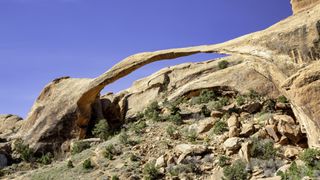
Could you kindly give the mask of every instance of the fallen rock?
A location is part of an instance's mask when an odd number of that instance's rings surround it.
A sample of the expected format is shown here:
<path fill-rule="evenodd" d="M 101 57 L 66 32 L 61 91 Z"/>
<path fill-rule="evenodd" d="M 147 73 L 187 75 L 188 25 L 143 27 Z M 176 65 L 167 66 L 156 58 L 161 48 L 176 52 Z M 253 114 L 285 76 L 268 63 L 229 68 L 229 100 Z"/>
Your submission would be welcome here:
<path fill-rule="evenodd" d="M 214 118 L 221 118 L 224 114 L 223 113 L 219 111 L 213 110 L 211 113 L 211 117 Z"/>
<path fill-rule="evenodd" d="M 280 140 L 278 134 L 277 127 L 274 125 L 267 125 L 265 128 L 269 136 L 270 136 L 276 141 L 274 142 L 278 142 Z"/>
<path fill-rule="evenodd" d="M 242 139 L 237 137 L 233 137 L 228 139 L 223 143 L 225 149 L 230 151 L 234 151 L 238 150 L 241 146 Z"/>
<path fill-rule="evenodd" d="M 210 118 L 206 118 L 206 119 L 199 120 L 196 124 L 191 125 L 189 128 L 190 131 L 191 129 L 196 131 L 198 135 L 199 134 L 204 133 L 210 131 L 211 129 L 214 125 L 216 121 L 214 119 Z"/>
<path fill-rule="evenodd" d="M 254 133 L 255 129 L 254 124 L 250 123 L 246 124 L 243 124 L 242 126 L 240 135 L 243 136 L 248 137 L 252 135 Z"/>
<path fill-rule="evenodd" d="M 247 112 L 251 114 L 253 114 L 259 112 L 263 106 L 261 103 L 257 102 L 252 102 L 252 103 L 244 105 L 241 107 L 243 111 Z"/>
<path fill-rule="evenodd" d="M 250 142 L 247 142 L 243 143 L 239 152 L 239 157 L 244 160 L 248 163 L 250 162 L 250 154 L 252 143 L 253 142 L 248 141 Z"/>
<path fill-rule="evenodd" d="M 201 154 L 207 151 L 208 150 L 207 146 L 202 145 L 198 145 L 184 144 L 180 144 L 176 146 L 175 149 L 176 152 L 187 155 L 192 153 L 193 154 Z"/>
<path fill-rule="evenodd" d="M 227 120 L 227 123 L 229 128 L 232 127 L 239 127 L 240 125 L 240 123 L 237 116 L 233 115 Z"/>
<path fill-rule="evenodd" d="M 296 124 L 295 121 L 291 116 L 285 115 L 274 114 L 273 117 L 276 121 L 279 121 L 279 123 L 287 123 L 291 125 L 295 125 Z"/>
<path fill-rule="evenodd" d="M 159 157 L 156 161 L 155 166 L 159 168 L 164 167 L 166 167 L 165 156 L 166 155 L 163 155 Z"/>
<path fill-rule="evenodd" d="M 239 128 L 235 127 L 237 126 L 233 126 L 229 128 L 229 138 L 236 137 L 238 137 L 240 135 Z"/>
<path fill-rule="evenodd" d="M 285 147 L 284 154 L 285 157 L 291 159 L 291 158 L 295 158 L 300 154 L 301 150 L 297 147 L 289 146 L 291 147 Z"/>

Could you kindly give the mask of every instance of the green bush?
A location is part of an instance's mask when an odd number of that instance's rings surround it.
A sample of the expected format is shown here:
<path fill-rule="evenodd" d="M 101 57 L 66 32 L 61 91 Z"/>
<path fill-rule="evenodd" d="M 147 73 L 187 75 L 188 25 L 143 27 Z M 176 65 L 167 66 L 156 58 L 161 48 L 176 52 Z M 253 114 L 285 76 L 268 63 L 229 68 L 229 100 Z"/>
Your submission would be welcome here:
<path fill-rule="evenodd" d="M 224 69 L 228 67 L 229 66 L 229 62 L 225 60 L 221 61 L 218 63 L 219 70 L 220 69 Z"/>
<path fill-rule="evenodd" d="M 245 100 L 246 101 L 244 96 L 240 95 L 239 94 L 236 98 L 236 102 L 238 106 L 241 106 L 245 104 Z"/>
<path fill-rule="evenodd" d="M 168 120 L 176 125 L 180 125 L 183 124 L 183 121 L 181 116 L 178 112 L 177 114 L 171 115 L 168 116 Z"/>
<path fill-rule="evenodd" d="M 305 164 L 309 166 L 314 167 L 318 166 L 320 162 L 319 159 L 320 161 L 320 151 L 316 149 L 307 149 L 300 155 L 300 159 L 305 162 Z"/>
<path fill-rule="evenodd" d="M 288 99 L 284 96 L 283 95 L 279 97 L 278 97 L 277 101 L 281 103 L 288 103 Z"/>
<path fill-rule="evenodd" d="M 105 148 L 104 157 L 110 160 L 112 160 L 114 156 L 115 154 L 116 156 L 116 151 L 113 145 L 111 144 L 109 145 Z"/>
<path fill-rule="evenodd" d="M 172 138 L 176 138 L 175 135 L 176 137 L 177 128 L 175 126 L 171 125 L 169 125 L 166 129 L 166 133 Z"/>
<path fill-rule="evenodd" d="M 220 167 L 224 167 L 228 165 L 230 160 L 230 158 L 226 156 L 220 156 L 219 159 L 218 164 Z"/>
<path fill-rule="evenodd" d="M 140 122 L 133 124 L 131 128 L 136 134 L 142 134 L 147 126 L 146 122 L 144 121 L 140 121 Z"/>
<path fill-rule="evenodd" d="M 129 137 L 126 131 L 124 130 L 122 130 L 119 136 L 119 139 L 120 143 L 121 143 L 125 145 L 129 144 L 130 140 L 129 141 Z"/>
<path fill-rule="evenodd" d="M 160 114 L 161 110 L 158 104 L 158 102 L 152 102 L 146 109 L 144 112 L 144 116 L 148 119 L 150 119 L 154 121 L 161 121 L 161 119 Z"/>
<path fill-rule="evenodd" d="M 145 180 L 155 180 L 159 178 L 160 174 L 159 170 L 158 169 L 155 165 L 155 162 L 152 162 L 145 164 L 143 171 L 144 176 Z"/>
<path fill-rule="evenodd" d="M 252 100 L 260 100 L 261 97 L 259 93 L 252 89 L 250 89 L 248 95 L 248 97 Z"/>
<path fill-rule="evenodd" d="M 252 146 L 250 151 L 251 157 L 255 158 L 264 159 L 262 160 L 274 159 L 276 156 L 276 149 L 274 149 L 274 145 L 273 141 L 269 140 L 262 140 L 255 138 L 253 138 L 252 141 Z"/>
<path fill-rule="evenodd" d="M 80 153 L 85 150 L 90 148 L 91 147 L 89 142 L 83 142 L 79 141 L 81 142 L 74 142 L 74 144 L 71 150 L 71 154 L 74 155 Z"/>
<path fill-rule="evenodd" d="M 109 130 L 110 132 L 109 126 L 107 120 L 103 119 L 99 121 L 95 126 L 92 132 L 92 133 L 94 136 L 99 138 L 103 140 L 107 140 L 110 135 L 110 134 Z"/>
<path fill-rule="evenodd" d="M 246 163 L 240 160 L 236 160 L 231 166 L 226 166 L 223 171 L 224 175 L 227 180 L 247 180 L 248 174 L 248 172 L 246 170 Z"/>
<path fill-rule="evenodd" d="M 193 142 L 192 143 L 196 141 L 198 137 L 198 136 L 197 132 L 193 129 L 189 129 L 191 130 L 186 130 L 185 132 L 185 136 L 189 142 Z"/>
<path fill-rule="evenodd" d="M 52 163 L 53 156 L 50 152 L 46 154 L 41 157 L 38 161 L 38 162 L 42 164 L 47 165 Z"/>
<path fill-rule="evenodd" d="M 93 167 L 90 159 L 88 159 L 84 161 L 82 165 L 83 165 L 83 168 L 89 170 L 87 169 L 92 169 Z"/>
<path fill-rule="evenodd" d="M 73 163 L 70 159 L 67 164 L 67 167 L 71 169 L 71 168 L 75 168 L 74 167 Z"/>
<path fill-rule="evenodd" d="M 221 120 L 220 120 L 216 122 L 212 130 L 214 134 L 219 135 L 223 134 L 224 132 L 228 131 L 228 127 L 227 123 Z"/>
<path fill-rule="evenodd" d="M 211 108 L 215 109 L 216 110 L 220 110 L 225 106 L 229 104 L 229 99 L 226 97 L 222 97 L 218 99 L 218 100 L 211 103 L 210 104 Z"/>
<path fill-rule="evenodd" d="M 281 176 L 281 180 L 300 180 L 307 176 L 309 177 L 313 177 L 314 175 L 314 171 L 312 169 L 305 166 L 298 166 L 296 162 L 294 161 L 290 166 L 288 170 L 285 172 L 279 171 L 277 174 L 277 176 Z"/>
<path fill-rule="evenodd" d="M 118 176 L 114 175 L 115 176 L 112 176 L 111 180 L 120 180 Z"/>
<path fill-rule="evenodd" d="M 206 105 L 203 105 L 201 108 L 201 115 L 205 117 L 210 117 L 211 116 L 211 112 Z"/>
<path fill-rule="evenodd" d="M 34 153 L 32 149 L 27 145 L 25 145 L 21 139 L 18 139 L 15 143 L 15 150 L 20 156 L 23 161 L 30 162 L 34 161 Z"/>
<path fill-rule="evenodd" d="M 216 96 L 215 92 L 211 90 L 205 89 L 206 90 L 202 90 L 199 96 L 193 97 L 191 100 L 191 104 L 193 105 L 198 104 L 202 104 L 207 103 L 211 101 L 216 99 L 217 96 Z"/>

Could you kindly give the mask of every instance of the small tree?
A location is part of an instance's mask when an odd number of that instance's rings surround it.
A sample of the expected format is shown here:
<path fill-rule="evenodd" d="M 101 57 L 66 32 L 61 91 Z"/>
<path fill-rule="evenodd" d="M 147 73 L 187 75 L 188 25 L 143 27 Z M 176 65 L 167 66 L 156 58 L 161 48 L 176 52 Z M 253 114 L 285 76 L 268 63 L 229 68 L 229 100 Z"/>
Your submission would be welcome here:
<path fill-rule="evenodd" d="M 109 131 L 109 126 L 107 120 L 103 119 L 99 121 L 95 126 L 92 132 L 94 136 L 99 138 L 103 140 L 107 140 L 110 134 Z"/>

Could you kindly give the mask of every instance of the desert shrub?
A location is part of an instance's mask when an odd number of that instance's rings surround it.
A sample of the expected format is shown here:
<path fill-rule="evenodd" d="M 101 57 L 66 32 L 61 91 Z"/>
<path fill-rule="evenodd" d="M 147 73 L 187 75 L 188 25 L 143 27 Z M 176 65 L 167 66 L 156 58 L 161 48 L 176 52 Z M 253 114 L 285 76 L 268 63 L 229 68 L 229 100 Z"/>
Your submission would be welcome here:
<path fill-rule="evenodd" d="M 267 177 L 273 176 L 277 171 L 277 170 L 281 167 L 286 163 L 283 160 L 275 158 L 276 159 L 269 159 L 265 160 L 257 158 L 251 158 L 250 161 L 250 166 L 253 167 L 257 167 L 262 170 L 264 171 L 264 175 Z"/>
<path fill-rule="evenodd" d="M 221 120 L 220 120 L 216 122 L 212 130 L 213 133 L 217 135 L 221 135 L 222 134 L 228 130 L 228 126 L 227 123 Z"/>
<path fill-rule="evenodd" d="M 236 98 L 236 102 L 238 106 L 240 106 L 244 105 L 246 100 L 244 96 L 240 95 L 239 94 Z"/>
<path fill-rule="evenodd" d="M 210 117 L 211 113 L 211 112 L 206 105 L 203 105 L 201 108 L 201 115 L 205 117 Z"/>
<path fill-rule="evenodd" d="M 180 113 L 178 113 L 176 114 L 170 115 L 168 116 L 168 120 L 176 125 L 180 125 L 183 124 L 183 121 L 181 116 Z"/>
<path fill-rule="evenodd" d="M 220 69 L 224 69 L 228 67 L 229 66 L 229 62 L 225 60 L 221 61 L 218 63 L 219 70 Z"/>
<path fill-rule="evenodd" d="M 226 156 L 220 156 L 218 161 L 218 165 L 221 167 L 224 167 L 228 165 L 230 160 L 230 158 Z"/>
<path fill-rule="evenodd" d="M 133 146 L 138 144 L 139 142 L 135 140 L 130 139 L 130 138 L 126 131 L 124 130 L 123 129 L 119 135 L 119 139 L 120 143 L 122 143 L 124 145 L 129 145 Z"/>
<path fill-rule="evenodd" d="M 110 131 L 109 126 L 107 120 L 103 119 L 99 121 L 95 126 L 92 132 L 92 133 L 94 136 L 99 138 L 103 140 L 107 140 L 110 134 L 109 129 Z"/>
<path fill-rule="evenodd" d="M 23 142 L 24 141 L 20 139 L 15 142 L 15 150 L 20 156 L 23 161 L 30 162 L 34 160 L 34 153 L 32 149 L 30 148 L 29 147 L 29 146 L 24 144 Z"/>
<path fill-rule="evenodd" d="M 314 149 L 307 149 L 300 155 L 300 159 L 305 162 L 306 165 L 311 167 L 315 167 L 320 165 L 320 150 Z"/>
<path fill-rule="evenodd" d="M 250 89 L 248 95 L 247 96 L 252 100 L 260 100 L 261 97 L 259 93 L 256 91 L 252 89 Z"/>
<path fill-rule="evenodd" d="M 265 160 L 270 159 L 274 159 L 276 156 L 276 149 L 274 149 L 274 142 L 270 140 L 261 140 L 257 138 L 253 138 L 252 141 L 252 146 L 250 151 L 251 157 L 256 158 L 264 159 Z"/>
<path fill-rule="evenodd" d="M 227 180 L 247 180 L 248 174 L 248 172 L 246 170 L 246 163 L 240 160 L 236 160 L 231 166 L 228 166 L 224 167 L 223 171 L 224 175 Z"/>
<path fill-rule="evenodd" d="M 176 137 L 177 127 L 172 125 L 169 125 L 168 127 L 167 125 L 166 132 L 171 138 L 176 139 Z"/>
<path fill-rule="evenodd" d="M 134 162 L 136 162 L 140 160 L 140 159 L 137 155 L 133 154 L 130 155 L 130 160 Z"/>
<path fill-rule="evenodd" d="M 129 137 L 126 131 L 124 130 L 122 130 L 119 136 L 119 139 L 120 143 L 125 144 L 123 145 L 129 144 L 130 140 L 129 141 Z"/>
<path fill-rule="evenodd" d="M 205 89 L 206 90 L 202 90 L 199 96 L 194 97 L 191 99 L 191 103 L 192 105 L 201 104 L 207 103 L 211 101 L 216 99 L 217 96 L 216 96 L 215 92 L 211 90 Z"/>
<path fill-rule="evenodd" d="M 192 173 L 197 171 L 197 169 L 195 165 L 193 164 L 178 164 L 178 165 L 170 167 L 168 170 L 169 174 L 174 177 L 177 176 L 178 176 L 183 173 Z"/>
<path fill-rule="evenodd" d="M 186 138 L 189 142 L 195 142 L 196 141 L 198 136 L 197 132 L 193 129 L 189 129 L 191 130 L 185 130 L 184 134 Z"/>
<path fill-rule="evenodd" d="M 90 159 L 86 159 L 83 163 L 84 164 L 82 164 L 84 169 L 89 170 L 87 169 L 92 169 L 93 167 Z"/>
<path fill-rule="evenodd" d="M 263 111 L 266 112 L 274 112 L 275 110 L 275 105 L 276 105 L 275 101 L 274 101 L 270 99 L 268 99 L 268 100 L 264 102 Z"/>
<path fill-rule="evenodd" d="M 42 164 L 47 165 L 52 163 L 53 156 L 50 152 L 44 155 L 43 154 L 39 160 L 38 158 L 38 162 Z"/>
<path fill-rule="evenodd" d="M 116 175 L 112 176 L 111 180 L 119 180 L 121 179 L 117 176 Z"/>
<path fill-rule="evenodd" d="M 310 176 L 308 177 L 313 177 L 314 173 L 313 170 L 305 166 L 298 166 L 296 162 L 295 161 L 290 165 L 289 169 L 285 172 L 280 171 L 276 174 L 279 176 L 281 176 L 281 179 L 284 180 L 300 180 L 304 178 L 302 177 Z"/>
<path fill-rule="evenodd" d="M 67 164 L 67 167 L 71 169 L 71 168 L 75 168 L 74 167 L 73 163 L 70 159 Z"/>
<path fill-rule="evenodd" d="M 149 162 L 151 163 L 146 163 L 143 170 L 144 178 L 147 180 L 155 180 L 159 178 L 160 174 L 159 170 L 158 169 L 155 165 L 155 162 Z"/>
<path fill-rule="evenodd" d="M 83 142 L 79 141 L 81 142 L 74 142 L 74 144 L 71 150 L 71 154 L 74 155 L 80 153 L 85 150 L 90 148 L 91 147 L 89 142 Z"/>
<path fill-rule="evenodd" d="M 288 99 L 284 96 L 282 96 L 284 95 L 280 96 L 277 98 L 277 102 L 284 103 L 288 103 Z"/>
<path fill-rule="evenodd" d="M 160 113 L 161 110 L 158 104 L 158 102 L 152 102 L 146 109 L 144 112 L 144 116 L 148 119 L 150 119 L 154 121 L 159 121 L 161 120 Z"/>
<path fill-rule="evenodd" d="M 113 145 L 111 143 L 110 145 L 106 146 L 104 154 L 104 157 L 110 160 L 112 160 L 115 154 L 116 155 L 117 154 L 115 149 Z"/>
<path fill-rule="evenodd" d="M 218 100 L 211 103 L 210 104 L 211 108 L 218 110 L 220 110 L 225 106 L 229 104 L 229 99 L 226 97 L 220 97 Z"/>
<path fill-rule="evenodd" d="M 134 124 L 133 123 L 131 127 L 132 131 L 133 131 L 137 134 L 142 134 L 147 126 L 146 122 L 145 121 L 141 121 L 139 122 Z"/>

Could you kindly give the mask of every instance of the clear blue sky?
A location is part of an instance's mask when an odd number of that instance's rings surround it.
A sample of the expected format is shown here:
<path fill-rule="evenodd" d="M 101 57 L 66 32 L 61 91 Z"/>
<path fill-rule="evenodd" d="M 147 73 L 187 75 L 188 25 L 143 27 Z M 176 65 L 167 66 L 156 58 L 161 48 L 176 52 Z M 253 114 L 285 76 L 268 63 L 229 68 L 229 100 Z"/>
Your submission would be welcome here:
<path fill-rule="evenodd" d="M 0 0 L 0 114 L 7 113 L 17 114 L 25 118 L 34 101 L 44 86 L 53 79 L 61 76 L 82 77 L 95 77 L 102 73 L 124 58 L 135 53 L 177 47 L 217 43 L 232 39 L 245 34 L 266 28 L 291 14 L 290 0 L 159 0 L 155 1 L 149 0 Z M 206 60 L 215 57 L 215 55 L 198 55 L 173 61 L 164 61 L 149 65 L 108 87 L 104 92 L 111 91 L 116 92 L 130 86 L 134 80 L 149 75 L 164 67 L 185 62 L 193 62 Z"/>

